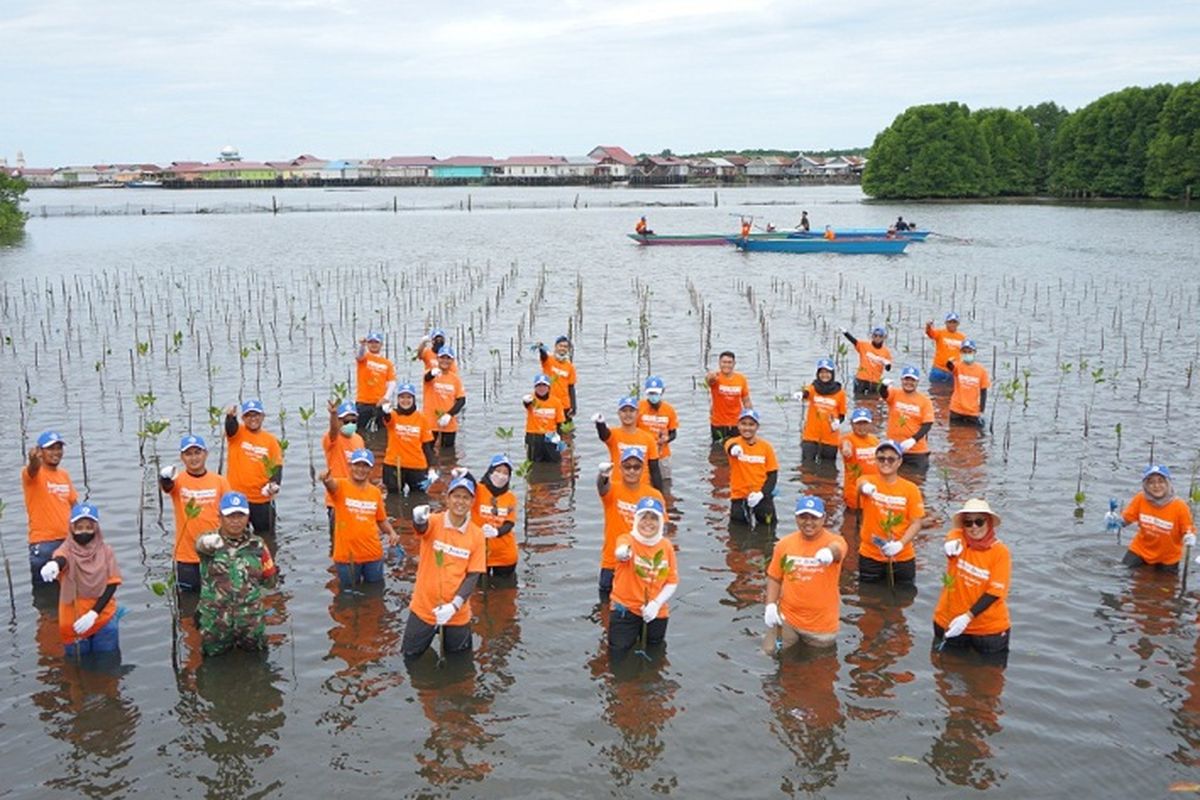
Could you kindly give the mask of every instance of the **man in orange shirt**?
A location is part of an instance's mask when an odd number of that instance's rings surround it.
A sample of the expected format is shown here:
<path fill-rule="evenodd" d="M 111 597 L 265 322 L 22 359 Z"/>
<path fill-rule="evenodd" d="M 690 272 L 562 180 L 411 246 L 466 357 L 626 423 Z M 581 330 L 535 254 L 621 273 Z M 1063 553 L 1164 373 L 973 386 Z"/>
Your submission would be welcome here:
<path fill-rule="evenodd" d="M 737 356 L 731 351 L 723 351 L 719 356 L 719 370 L 706 373 L 706 383 L 709 389 L 711 398 L 710 413 L 710 430 L 713 443 L 718 444 L 738 434 L 739 418 L 743 409 L 753 407 L 747 381 L 744 375 L 734 371 Z"/>
<path fill-rule="evenodd" d="M 753 409 L 744 409 L 741 413 L 738 424 L 739 434 L 725 442 L 725 449 L 730 465 L 730 495 L 731 499 L 730 522 L 754 525 L 756 521 L 772 526 L 777 519 L 773 498 L 778 476 L 778 464 L 773 446 L 757 436 L 760 418 L 758 412 Z"/>
<path fill-rule="evenodd" d="M 841 383 L 835 380 L 835 369 L 832 359 L 822 358 L 817 361 L 815 379 L 799 393 L 797 399 L 810 401 L 801 437 L 802 463 L 826 462 L 834 464 L 840 439 L 840 427 L 847 410 L 846 395 Z"/>
<path fill-rule="evenodd" d="M 537 343 L 542 371 L 551 379 L 551 395 L 558 400 L 562 407 L 567 420 L 573 419 L 577 411 L 576 389 L 577 377 L 576 369 L 570 358 L 571 340 L 565 335 L 560 335 L 555 340 L 553 353 L 549 352 L 543 343 Z"/>
<path fill-rule="evenodd" d="M 608 642 L 610 657 L 613 661 L 619 661 L 638 645 L 644 631 L 644 645 L 647 650 L 664 642 L 669 616 L 668 602 L 677 589 L 679 580 L 674 545 L 664 538 L 665 509 L 659 499 L 648 496 L 638 501 L 630 530 L 618 538 L 614 553 L 616 561 L 609 619 Z"/>
<path fill-rule="evenodd" d="M 859 356 L 859 364 L 853 384 L 853 393 L 856 398 L 878 395 L 881 388 L 884 371 L 890 371 L 892 364 L 892 353 L 885 343 L 887 332 L 884 326 L 876 326 L 871 329 L 869 342 L 859 340 L 845 328 L 839 329 L 843 336 L 852 344 Z"/>
<path fill-rule="evenodd" d="M 928 396 L 918 391 L 919 369 L 906 364 L 901 371 L 901 390 L 897 391 L 885 382 L 880 391 L 888 406 L 887 437 L 899 443 L 902 448 L 904 464 L 922 473 L 928 469 L 929 461 L 928 435 L 935 419 L 932 402 Z"/>
<path fill-rule="evenodd" d="M 670 480 L 670 443 L 677 437 L 678 421 L 677 412 L 671 403 L 662 401 L 665 385 L 661 377 L 652 375 L 647 378 L 644 384 L 644 397 L 639 402 L 637 412 L 637 426 L 656 436 L 659 452 L 658 466 L 663 485 Z"/>
<path fill-rule="evenodd" d="M 1176 571 L 1183 556 L 1184 547 L 1191 548 L 1196 542 L 1195 527 L 1187 502 L 1176 496 L 1172 485 L 1170 471 L 1165 464 L 1153 464 L 1144 469 L 1142 481 L 1142 491 L 1136 494 L 1119 516 L 1113 511 L 1106 513 L 1106 522 L 1122 526 L 1137 523 L 1138 529 L 1123 557 L 1123 563 L 1130 568 L 1150 565 L 1161 571 Z"/>
<path fill-rule="evenodd" d="M 1000 523 L 1000 516 L 992 510 L 986 501 L 972 498 L 954 516 L 954 526 L 949 532 L 943 546 L 948 561 L 941 594 L 934 613 L 934 646 L 939 649 L 949 646 L 969 648 L 986 655 L 1007 653 L 1009 648 L 1010 620 L 1006 603 L 1011 573 L 1011 556 L 1007 547 L 996 538 L 996 529 Z"/>
<path fill-rule="evenodd" d="M 283 464 L 283 451 L 279 440 L 272 434 L 262 429 L 266 411 L 259 399 L 251 399 L 241 403 L 241 425 L 237 416 L 238 406 L 232 405 L 226 409 L 225 434 L 229 443 L 228 468 L 228 480 L 232 490 L 245 495 L 248 499 L 250 523 L 255 535 L 275 534 L 275 512 L 274 499 L 280 490 Z"/>
<path fill-rule="evenodd" d="M 951 375 L 947 366 L 949 360 L 957 357 L 962 343 L 968 337 L 959 331 L 959 317 L 955 312 L 951 312 L 946 315 L 944 328 L 934 328 L 932 320 L 927 321 L 925 328 L 925 336 L 935 341 L 935 351 L 929 377 L 931 383 L 938 383 L 947 384 L 951 382 Z"/>
<path fill-rule="evenodd" d="M 608 428 L 604 416 L 600 413 L 593 414 L 592 419 L 600 439 L 608 447 L 610 459 L 615 462 L 619 454 L 627 448 L 634 447 L 644 451 L 647 469 L 646 480 L 653 488 L 661 492 L 663 488 L 663 480 L 659 464 L 659 449 L 657 436 L 638 426 L 638 401 L 629 395 L 618 400 L 618 414 L 620 425 L 614 429 Z"/>
<path fill-rule="evenodd" d="M 177 589 L 186 592 L 199 592 L 201 587 L 200 560 L 195 548 L 195 540 L 199 535 L 219 528 L 219 500 L 232 489 L 224 476 L 206 470 L 206 461 L 208 452 L 205 440 L 197 435 L 189 434 L 181 438 L 180 452 L 185 471 L 181 474 L 174 463 L 160 469 L 159 485 L 162 492 L 171 497 L 174 511 L 176 531 L 174 553 Z"/>
<path fill-rule="evenodd" d="M 427 650 L 440 630 L 442 654 L 469 651 L 472 646 L 470 597 L 480 576 L 486 571 L 485 535 L 479 526 L 472 522 L 470 514 L 476 491 L 475 482 L 463 475 L 452 480 L 447 491 L 446 510 L 430 516 L 428 505 L 413 508 L 414 531 L 421 539 L 419 562 L 401 648 L 406 664 L 410 664 Z"/>
<path fill-rule="evenodd" d="M 396 383 L 396 371 L 393 362 L 382 354 L 383 333 L 371 330 L 364 339 L 360 340 L 356 358 L 356 404 L 361 430 L 372 431 L 377 429 L 377 422 L 380 412 L 379 405 L 393 394 Z"/>
<path fill-rule="evenodd" d="M 561 463 L 563 447 L 560 426 L 566 422 L 566 416 L 561 401 L 552 391 L 552 380 L 547 374 L 542 373 L 535 376 L 533 393 L 525 395 L 522 401 L 526 411 L 525 441 L 527 458 L 532 462 L 545 463 Z"/>
<path fill-rule="evenodd" d="M 350 478 L 349 466 L 351 454 L 365 446 L 362 436 L 357 433 L 357 422 L 358 418 L 356 404 L 350 401 L 344 401 L 340 405 L 331 399 L 328 404 L 329 416 L 329 428 L 322 438 L 322 449 L 325 456 L 326 469 L 332 478 Z M 330 548 L 332 553 L 334 534 L 334 501 L 331 495 L 326 491 L 325 500 L 329 525 Z"/>
<path fill-rule="evenodd" d="M 823 501 L 815 496 L 802 496 L 797 501 L 795 511 L 797 530 L 775 543 L 767 569 L 767 585 L 764 623 L 768 629 L 762 641 L 762 650 L 769 655 L 789 648 L 800 642 L 813 647 L 827 647 L 835 644 L 839 625 L 840 603 L 839 579 L 842 560 L 848 551 L 844 538 L 824 528 L 825 508 Z"/>
<path fill-rule="evenodd" d="M 976 361 L 977 349 L 974 340 L 966 339 L 961 343 L 961 361 L 951 358 L 947 363 L 947 369 L 952 373 L 954 387 L 950 402 L 950 424 L 965 424 L 979 427 L 983 425 L 990 379 L 987 369 Z"/>
<path fill-rule="evenodd" d="M 33 589 L 48 585 L 41 577 L 42 567 L 51 560 L 56 549 L 62 545 L 68 535 L 70 508 L 77 502 L 78 496 L 67 471 L 60 467 L 64 452 L 64 440 L 56 431 L 45 431 L 38 438 L 36 446 L 29 451 L 27 464 L 21 471 L 21 480 L 28 521 L 29 563 Z"/>
<path fill-rule="evenodd" d="M 866 583 L 880 582 L 886 578 L 890 583 L 914 583 L 916 551 L 912 541 L 920 530 L 925 511 L 921 492 L 916 485 L 898 475 L 903 448 L 893 440 L 888 439 L 877 445 L 875 460 L 878 476 L 858 478 L 858 488 L 862 512 L 859 549 L 859 581 Z"/>
<path fill-rule="evenodd" d="M 457 416 L 465 406 L 466 398 L 462 382 L 455 365 L 456 355 L 453 347 L 445 345 L 438 354 L 438 365 L 425 373 L 424 382 L 423 410 L 435 434 L 435 442 L 440 449 L 454 451 L 458 426 Z"/>
<path fill-rule="evenodd" d="M 383 422 L 388 435 L 387 447 L 382 472 L 383 483 L 389 491 L 400 491 L 403 486 L 410 494 L 420 491 L 426 491 L 438 478 L 438 471 L 432 467 L 435 456 L 433 445 L 434 437 L 426 416 L 418 411 L 416 403 L 416 387 L 407 381 L 398 387 L 395 407 L 385 402 L 381 408 Z"/>
<path fill-rule="evenodd" d="M 623 450 L 620 455 L 620 481 L 612 481 L 613 462 L 608 461 L 600 463 L 597 478 L 597 488 L 604 510 L 604 539 L 601 551 L 599 582 L 599 596 L 602 603 L 607 600 L 612 591 L 616 564 L 615 551 L 617 539 L 631 529 L 637 503 L 644 497 L 651 497 L 666 505 L 660 492 L 644 483 L 643 477 L 645 454 L 641 448 L 630 447 Z"/>
<path fill-rule="evenodd" d="M 860 507 L 858 488 L 858 478 L 879 475 L 875 462 L 875 452 L 880 440 L 872 433 L 873 417 L 871 410 L 865 407 L 856 407 L 851 414 L 851 432 L 843 438 L 841 446 L 844 479 L 843 496 L 848 509 L 856 510 Z"/>
<path fill-rule="evenodd" d="M 370 450 L 364 448 L 354 451 L 350 458 L 350 478 L 334 478 L 327 469 L 319 477 L 334 502 L 335 535 L 332 555 L 341 590 L 351 589 L 359 583 L 378 583 L 383 581 L 383 549 L 379 536 L 381 532 L 387 536 L 391 547 L 398 548 L 400 540 L 388 518 L 380 488 L 368 480 L 374 464 L 374 457 Z"/>

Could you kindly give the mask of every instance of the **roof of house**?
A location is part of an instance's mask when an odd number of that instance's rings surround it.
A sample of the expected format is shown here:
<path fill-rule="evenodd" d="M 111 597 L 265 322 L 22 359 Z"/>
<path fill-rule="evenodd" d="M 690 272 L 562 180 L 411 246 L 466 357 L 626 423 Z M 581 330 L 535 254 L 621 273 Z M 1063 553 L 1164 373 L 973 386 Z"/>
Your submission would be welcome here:
<path fill-rule="evenodd" d="M 620 164 L 631 165 L 638 163 L 634 157 L 621 147 L 613 146 L 597 146 L 590 153 L 602 152 L 601 158 L 608 158 Z"/>
<path fill-rule="evenodd" d="M 751 159 L 745 156 L 731 154 L 724 157 L 728 162 L 734 166 L 745 166 Z"/>
<path fill-rule="evenodd" d="M 435 166 L 494 166 L 497 162 L 490 156 L 456 156 L 439 161 Z"/>
<path fill-rule="evenodd" d="M 393 156 L 383 161 L 382 166 L 387 167 L 424 166 L 432 166 L 439 163 L 437 158 L 433 156 Z"/>
<path fill-rule="evenodd" d="M 525 155 L 523 156 L 512 156 L 506 159 L 495 162 L 495 166 L 562 166 L 567 162 L 560 156 L 536 155 Z"/>

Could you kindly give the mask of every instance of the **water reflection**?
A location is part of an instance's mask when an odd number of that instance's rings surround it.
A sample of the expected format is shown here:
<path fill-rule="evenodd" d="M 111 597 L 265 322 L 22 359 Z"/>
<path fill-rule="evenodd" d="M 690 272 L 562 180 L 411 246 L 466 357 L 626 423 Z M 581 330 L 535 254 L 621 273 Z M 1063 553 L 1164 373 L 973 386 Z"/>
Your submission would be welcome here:
<path fill-rule="evenodd" d="M 1170 730 L 1181 742 L 1168 756 L 1171 760 L 1193 769 L 1200 767 L 1200 639 L 1196 639 L 1193 645 L 1190 661 L 1182 665 L 1181 678 L 1184 684 L 1184 693 L 1178 705 L 1173 711 Z"/>
<path fill-rule="evenodd" d="M 908 627 L 904 611 L 915 600 L 916 590 L 911 586 L 897 585 L 893 590 L 884 585 L 860 584 L 858 598 L 861 610 L 856 622 L 861 634 L 859 645 L 845 660 L 850 665 L 851 695 L 864 700 L 895 699 L 893 689 L 896 684 L 912 682 L 914 674 L 907 671 L 893 671 L 893 667 L 908 655 L 913 645 L 912 635 Z M 852 705 L 850 713 L 854 718 L 871 719 L 896 716 L 900 711 L 893 706 Z"/>
<path fill-rule="evenodd" d="M 493 764 L 486 758 L 471 755 L 470 749 L 481 749 L 494 740 L 495 736 L 487 731 L 478 718 L 489 713 L 493 700 L 489 692 L 479 690 L 475 663 L 470 653 L 448 654 L 442 663 L 428 656 L 411 662 L 408 666 L 410 677 L 422 710 L 430 725 L 430 730 L 419 751 L 414 756 L 419 766 L 417 773 L 431 785 L 439 787 L 454 787 L 481 781 L 492 772 Z"/>
<path fill-rule="evenodd" d="M 385 605 L 383 584 L 364 584 L 361 590 L 340 592 L 335 578 L 327 586 L 335 594 L 329 606 L 329 614 L 333 624 L 326 633 L 331 645 L 325 660 L 339 660 L 345 664 L 323 681 L 322 689 L 336 698 L 337 706 L 324 712 L 319 719 L 339 731 L 352 725 L 356 717 L 355 707 L 381 695 L 389 688 L 403 681 L 399 673 L 381 668 L 384 658 L 397 650 L 400 639 L 400 629 Z"/>
<path fill-rule="evenodd" d="M 975 655 L 935 651 L 931 653 L 935 684 L 945 715 L 943 728 L 933 742 L 925 760 L 938 775 L 953 784 L 982 790 L 998 786 L 1007 775 L 993 764 L 993 754 L 987 740 L 1002 730 L 1000 719 L 1003 712 L 1001 697 L 1005 685 L 1004 661 L 984 660 Z"/>
<path fill-rule="evenodd" d="M 785 655 L 779 670 L 763 681 L 763 693 L 775 717 L 770 729 L 795 757 L 795 769 L 783 774 L 781 789 L 789 795 L 817 793 L 831 789 L 849 764 L 850 754 L 845 741 L 845 719 L 835 690 L 840 664 L 836 650 L 830 649 L 820 650 L 800 647 Z"/>
<path fill-rule="evenodd" d="M 630 656 L 614 664 L 610 663 L 606 645 L 602 642 L 599 652 L 587 663 L 594 681 L 598 683 L 604 705 L 603 719 L 621 735 L 619 739 L 600 748 L 600 752 L 609 762 L 609 774 L 618 787 L 629 787 L 637 775 L 651 769 L 662 756 L 667 744 L 662 734 L 664 725 L 678 713 L 673 701 L 680 685 L 665 674 L 670 665 L 665 655 L 665 644 L 650 649 L 649 660 L 640 656 Z M 669 791 L 671 787 L 656 782 L 654 788 L 660 791 Z M 668 780 L 673 786 L 674 777 Z"/>

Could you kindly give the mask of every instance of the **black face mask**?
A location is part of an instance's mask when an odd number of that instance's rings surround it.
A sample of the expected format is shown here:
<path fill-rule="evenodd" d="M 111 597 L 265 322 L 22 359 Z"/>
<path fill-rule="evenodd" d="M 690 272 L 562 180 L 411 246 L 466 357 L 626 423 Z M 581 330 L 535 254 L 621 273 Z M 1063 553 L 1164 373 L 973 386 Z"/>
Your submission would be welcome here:
<path fill-rule="evenodd" d="M 79 533 L 77 534 L 73 533 L 72 537 L 75 543 L 81 546 L 85 546 L 92 542 L 95 536 L 95 533 Z"/>

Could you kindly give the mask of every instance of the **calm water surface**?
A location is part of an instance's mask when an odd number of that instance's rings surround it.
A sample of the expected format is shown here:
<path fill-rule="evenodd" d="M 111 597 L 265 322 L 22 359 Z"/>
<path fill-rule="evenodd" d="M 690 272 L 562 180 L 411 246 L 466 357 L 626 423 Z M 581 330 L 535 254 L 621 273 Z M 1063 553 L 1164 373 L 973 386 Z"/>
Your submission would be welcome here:
<path fill-rule="evenodd" d="M 1006 797 L 1157 795 L 1200 776 L 1200 671 L 1194 594 L 1179 599 L 1178 577 L 1128 574 L 1102 520 L 1108 497 L 1129 498 L 1150 455 L 1170 463 L 1185 494 L 1196 463 L 1198 329 L 1200 228 L 1194 215 L 1167 211 L 1013 206 L 897 207 L 861 204 L 857 189 L 722 190 L 718 209 L 709 190 L 585 192 L 573 211 L 574 189 L 472 191 L 476 203 L 561 204 L 557 209 L 33 220 L 22 246 L 1 251 L 0 495 L 9 505 L 0 526 L 14 573 L 17 613 L 0 637 L 3 797 L 278 796 L 373 789 L 404 796 L 873 796 L 958 796 L 975 789 Z M 575 333 L 581 419 L 604 410 L 649 370 L 663 376 L 682 420 L 671 490 L 681 576 L 664 658 L 627 676 L 609 669 L 595 587 L 603 520 L 593 475 L 605 452 L 587 423 L 577 432 L 568 462 L 515 482 L 521 501 L 519 586 L 477 595 L 473 662 L 405 669 L 398 650 L 415 564 L 392 568 L 383 592 L 339 597 L 329 575 L 323 503 L 307 472 L 325 416 L 305 428 L 298 413 L 351 373 L 351 341 L 372 326 L 386 330 L 402 376 L 418 377 L 404 351 L 432 321 L 453 330 L 469 395 L 457 461 L 479 470 L 494 451 L 514 448 L 496 429 L 522 426 L 521 398 L 538 368 L 528 342 Z M 860 332 L 886 319 L 899 360 L 929 363 L 922 322 L 956 309 L 995 378 L 988 435 L 946 430 L 947 397 L 935 395 L 934 464 L 923 485 L 930 514 L 942 519 L 968 496 L 984 495 L 1004 517 L 1001 534 L 1014 553 L 1012 654 L 1006 669 L 930 653 L 931 616 L 940 588 L 942 523 L 920 538 L 916 596 L 859 591 L 852 558 L 843 576 L 843 624 L 835 653 L 777 663 L 757 653 L 770 532 L 727 528 L 727 468 L 709 452 L 701 309 L 712 312 L 711 350 L 735 349 L 782 465 L 781 508 L 805 489 L 836 499 L 838 474 L 799 468 L 799 405 L 783 399 L 810 378 L 815 358 L 836 351 L 840 324 Z M 216 441 L 206 408 L 260 395 L 290 443 L 276 544 L 284 581 L 273 598 L 270 655 L 199 659 L 196 631 L 185 623 L 173 665 L 169 606 L 147 588 L 168 573 L 171 537 L 158 527 L 152 463 L 140 467 L 136 395 L 152 391 L 171 426 L 156 449 L 168 459 L 187 425 Z M 39 611 L 29 595 L 19 474 L 30 436 L 53 426 L 68 436 L 66 467 L 105 513 L 104 529 L 124 572 L 120 664 L 64 663 L 52 606 Z M 903 258 L 747 255 L 723 248 L 640 249 L 624 238 L 641 210 L 616 203 L 683 200 L 707 206 L 649 209 L 659 233 L 734 230 L 737 212 L 791 225 L 804 207 L 816 225 L 882 225 L 900 213 L 951 237 L 912 247 Z M 156 202 L 269 202 L 270 193 L 151 194 Z M 32 203 L 126 203 L 126 194 L 39 192 Z M 467 191 L 424 189 L 401 195 L 410 205 L 456 203 Z M 629 348 L 643 311 L 649 318 L 648 349 Z M 854 536 L 835 501 L 830 526 Z M 388 499 L 407 532 L 408 501 Z"/>

